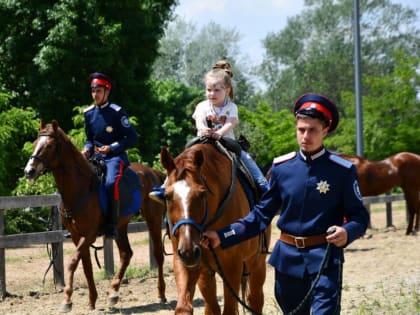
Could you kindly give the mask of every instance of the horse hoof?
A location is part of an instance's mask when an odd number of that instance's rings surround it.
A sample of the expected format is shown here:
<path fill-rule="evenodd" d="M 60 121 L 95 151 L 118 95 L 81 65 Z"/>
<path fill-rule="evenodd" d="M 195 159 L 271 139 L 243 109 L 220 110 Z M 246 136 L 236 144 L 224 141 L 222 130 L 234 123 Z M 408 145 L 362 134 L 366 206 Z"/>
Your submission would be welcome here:
<path fill-rule="evenodd" d="M 72 303 L 68 303 L 64 304 L 61 304 L 58 310 L 61 313 L 66 313 L 71 311 L 72 309 Z"/>
<path fill-rule="evenodd" d="M 114 294 L 109 296 L 108 299 L 108 304 L 109 306 L 113 306 L 118 303 L 119 299 L 118 293 L 114 293 Z"/>

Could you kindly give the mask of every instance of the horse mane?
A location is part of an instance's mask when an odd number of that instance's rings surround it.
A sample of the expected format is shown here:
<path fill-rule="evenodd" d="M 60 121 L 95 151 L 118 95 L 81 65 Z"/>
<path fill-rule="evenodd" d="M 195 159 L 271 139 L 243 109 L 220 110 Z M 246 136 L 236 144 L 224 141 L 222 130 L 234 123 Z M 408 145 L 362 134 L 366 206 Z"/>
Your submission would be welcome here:
<path fill-rule="evenodd" d="M 80 167 L 82 172 L 87 174 L 94 173 L 91 165 L 79 150 L 73 143 L 71 139 L 61 128 L 55 120 L 51 124 L 47 124 L 39 133 L 47 132 L 48 133 L 55 133 L 62 142 L 64 148 L 69 151 L 67 156 L 72 156 L 76 162 L 76 164 Z"/>
<path fill-rule="evenodd" d="M 200 174 L 200 168 L 202 173 L 213 172 L 217 172 L 219 166 L 223 163 L 222 159 L 226 158 L 221 152 L 219 155 L 217 149 L 211 144 L 197 144 L 190 147 L 185 150 L 179 155 L 174 159 L 174 163 L 177 165 L 176 178 L 179 179 L 185 178 L 186 174 Z M 197 160 L 197 155 L 201 160 L 199 163 Z"/>

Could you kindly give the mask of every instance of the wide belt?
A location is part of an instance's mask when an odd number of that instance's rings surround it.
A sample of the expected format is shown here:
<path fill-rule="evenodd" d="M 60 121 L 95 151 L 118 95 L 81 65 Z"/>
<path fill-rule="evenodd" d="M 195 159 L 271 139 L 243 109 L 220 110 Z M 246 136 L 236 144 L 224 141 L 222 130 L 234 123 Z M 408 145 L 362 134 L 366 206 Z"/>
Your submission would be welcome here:
<path fill-rule="evenodd" d="M 280 235 L 279 239 L 283 242 L 290 245 L 294 246 L 298 248 L 303 248 L 321 245 L 326 243 L 326 234 L 324 234 L 309 236 L 301 237 L 303 236 L 296 236 L 282 232 Z"/>

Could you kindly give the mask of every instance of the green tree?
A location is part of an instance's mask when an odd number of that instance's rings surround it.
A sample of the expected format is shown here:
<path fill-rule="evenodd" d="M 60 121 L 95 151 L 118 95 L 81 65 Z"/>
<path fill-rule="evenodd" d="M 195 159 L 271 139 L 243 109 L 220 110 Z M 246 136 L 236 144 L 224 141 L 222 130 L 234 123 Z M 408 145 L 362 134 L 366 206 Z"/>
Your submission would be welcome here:
<path fill-rule="evenodd" d="M 268 34 L 264 41 L 266 56 L 259 71 L 268 87 L 266 95 L 269 103 L 274 105 L 274 109 L 288 108 L 298 96 L 309 91 L 314 91 L 327 95 L 339 105 L 341 114 L 345 114 L 341 99 L 341 91 L 349 91 L 354 89 L 353 26 L 353 0 L 306 0 L 303 12 L 296 16 L 289 19 L 285 28 L 279 32 Z M 394 66 L 391 52 L 395 49 L 402 49 L 409 57 L 418 54 L 420 41 L 417 16 L 415 11 L 393 3 L 388 0 L 378 0 L 374 1 L 360 0 L 361 55 L 363 75 L 375 76 L 388 75 Z"/>
<path fill-rule="evenodd" d="M 194 122 L 192 118 L 192 114 L 197 103 L 202 100 L 202 89 L 190 88 L 181 83 L 174 80 L 167 80 L 163 81 L 155 81 L 151 82 L 152 86 L 152 90 L 157 100 L 158 104 L 161 104 L 160 112 L 155 118 L 156 125 L 161 127 L 157 130 L 159 139 L 158 143 L 160 147 L 165 146 L 169 147 L 171 154 L 175 155 L 180 153 L 184 149 L 186 142 L 195 136 L 196 132 L 194 128 Z"/>
<path fill-rule="evenodd" d="M 247 66 L 249 64 L 245 56 L 241 56 L 238 43 L 242 36 L 234 28 L 230 29 L 225 29 L 221 26 L 213 22 L 211 22 L 198 30 L 195 24 L 183 20 L 177 16 L 172 22 L 168 24 L 165 34 L 160 41 L 159 56 L 155 61 L 153 71 L 153 79 L 164 80 L 172 79 L 187 86 L 203 90 L 204 88 L 204 75 L 218 59 L 226 59 L 230 61 L 234 69 L 234 80 L 236 85 L 235 94 L 235 102 L 247 105 L 248 98 L 251 98 L 254 92 L 254 88 L 251 79 L 252 79 L 251 68 Z"/>
<path fill-rule="evenodd" d="M 28 136 L 35 138 L 38 129 L 39 123 L 35 118 L 37 113 L 31 108 L 23 108 L 11 107 L 10 103 L 13 98 L 10 94 L 4 93 L 0 93 L 0 121 L 5 122 L 0 125 L 0 195 L 4 196 L 9 195 L 16 185 L 19 177 L 23 175 L 23 166 L 26 162 L 29 155 L 22 154 L 21 149 L 26 141 Z"/>
<path fill-rule="evenodd" d="M 147 106 L 151 100 L 149 89 L 145 83 L 150 75 L 152 64 L 157 54 L 159 40 L 176 1 L 172 0 L 134 0 L 124 1 L 68 0 L 56 1 L 40 0 L 34 1 L 24 0 L 12 1 L 0 0 L 0 85 L 18 95 L 14 100 L 16 106 L 30 102 L 44 120 L 58 119 L 64 130 L 70 130 L 73 106 L 90 103 L 88 74 L 95 71 L 105 72 L 113 78 L 116 84 L 111 95 L 112 100 L 124 106 L 130 114 L 138 117 L 141 128 L 139 145 L 146 159 L 155 155 L 154 134 L 146 131 L 154 124 L 153 118 L 157 113 L 157 108 Z"/>
<path fill-rule="evenodd" d="M 362 99 L 363 109 L 363 116 L 365 156 L 371 159 L 383 159 L 398 152 L 407 151 L 420 154 L 420 144 L 418 140 L 420 115 L 420 100 L 416 97 L 420 87 L 420 76 L 418 72 L 420 57 L 409 57 L 400 49 L 392 54 L 394 69 L 387 76 L 366 76 L 363 83 L 370 91 Z M 353 153 L 355 145 L 355 137 L 346 137 L 342 135 L 355 135 L 355 119 L 347 118 L 342 126 L 344 133 L 336 138 L 336 142 L 344 152 Z M 349 106 L 355 102 L 353 92 L 343 93 L 343 99 L 347 105 L 347 116 L 354 117 L 354 106 Z"/>
<path fill-rule="evenodd" d="M 297 149 L 296 140 L 294 130 L 294 116 L 287 110 L 273 111 L 269 104 L 265 103 L 260 103 L 254 111 L 249 110 L 242 106 L 239 107 L 240 122 L 240 126 L 236 133 L 245 135 L 251 144 L 250 152 L 256 157 L 257 163 L 261 166 L 271 162 L 275 156 L 281 155 Z"/>

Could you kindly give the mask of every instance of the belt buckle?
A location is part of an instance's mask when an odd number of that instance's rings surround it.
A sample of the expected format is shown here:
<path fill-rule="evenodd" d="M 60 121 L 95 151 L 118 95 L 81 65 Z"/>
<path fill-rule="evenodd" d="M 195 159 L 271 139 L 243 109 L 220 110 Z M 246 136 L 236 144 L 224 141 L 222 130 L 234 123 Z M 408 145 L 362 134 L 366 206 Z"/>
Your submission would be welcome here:
<path fill-rule="evenodd" d="M 302 249 L 306 247 L 305 245 L 305 241 L 306 237 L 294 237 L 294 240 L 296 248 Z"/>

